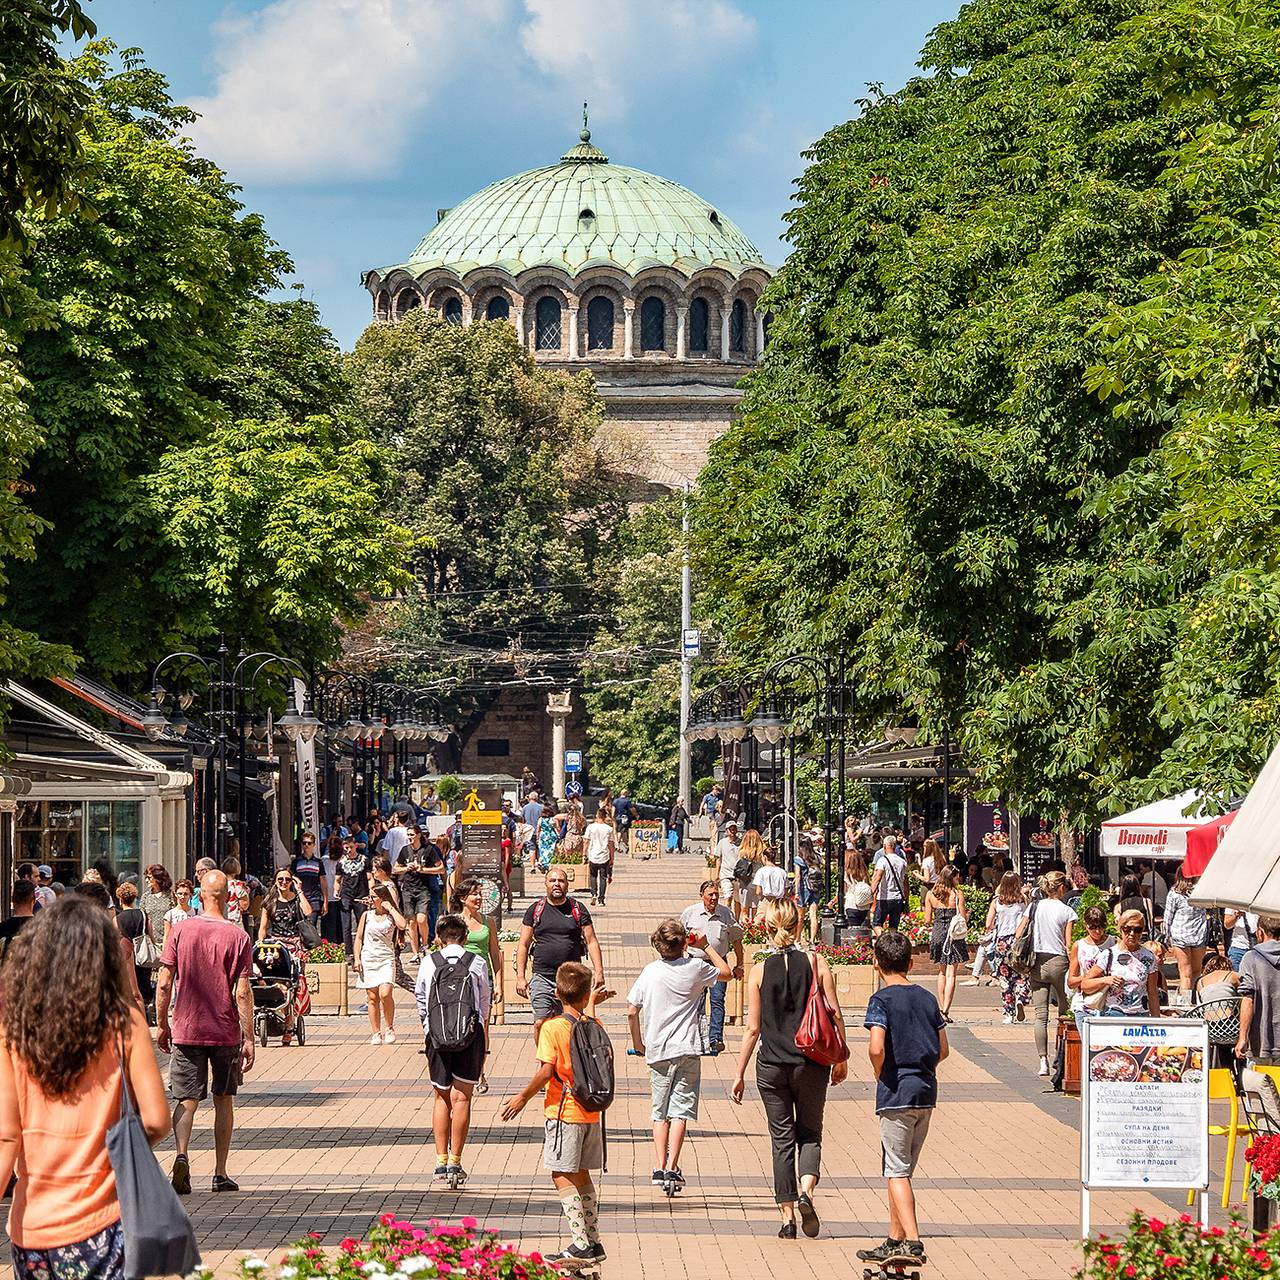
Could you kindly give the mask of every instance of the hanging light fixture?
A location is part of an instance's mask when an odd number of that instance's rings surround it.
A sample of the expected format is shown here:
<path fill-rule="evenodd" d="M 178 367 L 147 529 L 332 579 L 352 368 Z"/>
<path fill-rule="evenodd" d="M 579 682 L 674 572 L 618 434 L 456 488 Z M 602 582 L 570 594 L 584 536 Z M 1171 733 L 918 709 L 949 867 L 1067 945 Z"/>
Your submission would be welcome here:
<path fill-rule="evenodd" d="M 151 692 L 148 708 L 142 718 L 141 725 L 148 738 L 153 741 L 159 740 L 167 731 L 169 727 L 169 722 L 163 711 L 160 700 L 162 691 L 158 686 L 154 686 Z"/>

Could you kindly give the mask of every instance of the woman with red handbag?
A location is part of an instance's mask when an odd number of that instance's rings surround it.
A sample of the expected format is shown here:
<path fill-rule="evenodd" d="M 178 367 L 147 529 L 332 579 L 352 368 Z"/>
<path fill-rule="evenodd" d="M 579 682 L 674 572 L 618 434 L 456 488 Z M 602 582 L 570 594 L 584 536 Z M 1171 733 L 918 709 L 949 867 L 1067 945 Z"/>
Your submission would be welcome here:
<path fill-rule="evenodd" d="M 821 1227 L 812 1198 L 819 1179 L 823 1119 L 828 1083 L 841 1083 L 846 1077 L 849 1052 L 832 974 L 825 960 L 817 953 L 807 955 L 795 946 L 800 930 L 800 912 L 792 900 L 769 901 L 764 916 L 775 952 L 752 969 L 748 987 L 748 1020 L 731 1097 L 741 1104 L 746 1071 L 757 1048 L 756 1081 L 767 1116 L 772 1146 L 775 1195 L 782 1218 L 779 1239 L 797 1238 L 797 1210 L 804 1235 L 814 1238 Z"/>

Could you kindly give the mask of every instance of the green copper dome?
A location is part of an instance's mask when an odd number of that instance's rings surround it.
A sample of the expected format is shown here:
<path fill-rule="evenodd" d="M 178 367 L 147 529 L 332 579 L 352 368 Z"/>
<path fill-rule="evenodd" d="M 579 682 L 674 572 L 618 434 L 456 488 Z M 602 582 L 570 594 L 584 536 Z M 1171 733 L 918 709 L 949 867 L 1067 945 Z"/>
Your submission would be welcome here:
<path fill-rule="evenodd" d="M 658 264 L 690 273 L 702 266 L 721 266 L 737 275 L 748 266 L 764 267 L 760 252 L 721 211 L 680 184 L 630 167 L 614 164 L 590 142 L 590 132 L 584 128 L 578 143 L 556 163 L 495 182 L 444 213 L 402 268 L 415 275 L 441 266 L 462 274 L 479 266 L 499 266 L 514 275 L 531 267 L 552 266 L 573 274 L 587 267 L 613 265 L 630 274 Z"/>

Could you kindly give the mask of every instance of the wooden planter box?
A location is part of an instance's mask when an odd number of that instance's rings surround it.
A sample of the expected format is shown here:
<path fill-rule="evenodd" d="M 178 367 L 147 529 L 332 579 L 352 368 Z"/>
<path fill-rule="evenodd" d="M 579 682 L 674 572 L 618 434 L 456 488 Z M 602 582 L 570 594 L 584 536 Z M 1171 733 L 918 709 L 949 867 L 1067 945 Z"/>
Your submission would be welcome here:
<path fill-rule="evenodd" d="M 317 963 L 307 962 L 304 967 L 313 1013 L 346 1015 L 349 1009 L 348 996 L 348 964 L 343 962 Z"/>

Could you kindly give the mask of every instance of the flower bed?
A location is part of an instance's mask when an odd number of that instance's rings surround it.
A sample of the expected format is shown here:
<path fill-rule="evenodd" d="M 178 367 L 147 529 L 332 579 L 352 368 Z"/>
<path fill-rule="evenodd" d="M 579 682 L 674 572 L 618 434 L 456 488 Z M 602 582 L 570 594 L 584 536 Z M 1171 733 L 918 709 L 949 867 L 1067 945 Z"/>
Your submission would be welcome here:
<path fill-rule="evenodd" d="M 343 944 L 328 942 L 324 942 L 317 946 L 307 951 L 306 960 L 308 964 L 332 964 L 345 963 L 348 958 Z"/>
<path fill-rule="evenodd" d="M 1280 1255 L 1266 1235 L 1255 1238 L 1234 1216 L 1229 1227 L 1212 1227 L 1203 1231 L 1187 1213 L 1170 1223 L 1136 1213 L 1130 1218 L 1128 1234 L 1115 1239 L 1102 1236 L 1084 1243 L 1084 1265 L 1076 1274 L 1076 1280 L 1149 1280 L 1157 1276 L 1165 1280 L 1258 1280 L 1275 1275 Z"/>
<path fill-rule="evenodd" d="M 513 1246 L 501 1244 L 496 1234 L 479 1228 L 475 1218 L 463 1218 L 459 1226 L 449 1226 L 432 1219 L 425 1230 L 385 1213 L 368 1233 L 368 1241 L 342 1240 L 336 1254 L 319 1248 L 322 1237 L 316 1232 L 289 1248 L 274 1266 L 258 1256 L 243 1258 L 238 1269 L 242 1280 L 310 1280 L 313 1276 L 333 1280 L 436 1280 L 437 1276 L 457 1280 L 467 1277 L 477 1280 L 559 1280 L 562 1273 L 536 1253 L 520 1254 Z"/>

